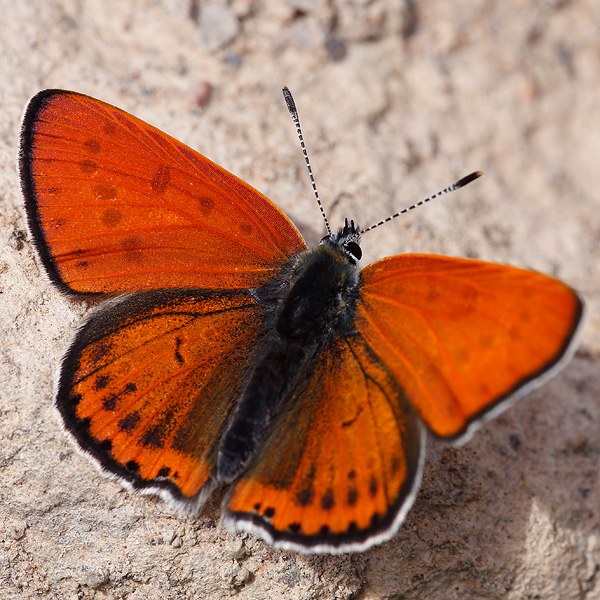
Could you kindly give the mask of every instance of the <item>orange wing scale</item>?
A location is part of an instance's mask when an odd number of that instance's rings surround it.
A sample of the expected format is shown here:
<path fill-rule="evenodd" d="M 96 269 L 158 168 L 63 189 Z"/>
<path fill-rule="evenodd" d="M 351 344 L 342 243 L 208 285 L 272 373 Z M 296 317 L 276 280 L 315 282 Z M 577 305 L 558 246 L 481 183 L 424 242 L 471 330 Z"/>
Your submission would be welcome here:
<path fill-rule="evenodd" d="M 415 483 L 419 479 L 422 442 L 420 422 L 395 381 L 358 337 L 347 340 L 336 339 L 306 370 L 307 374 L 287 398 L 270 436 L 262 445 L 249 468 L 235 484 L 226 502 L 227 519 L 237 529 L 259 527 L 275 540 L 290 540 L 292 548 L 297 535 L 307 544 L 357 544 L 379 530 L 388 528 L 405 502 L 409 508 Z"/>
<path fill-rule="evenodd" d="M 548 370 L 562 358 L 573 336 L 582 314 L 582 303 L 574 291 L 559 281 L 535 272 L 472 260 L 426 255 L 406 255 L 387 258 L 365 268 L 362 272 L 361 298 L 355 323 L 365 340 L 401 383 L 410 401 L 430 428 L 439 436 L 450 437 L 464 433 L 470 421 Z"/>
<path fill-rule="evenodd" d="M 178 290 L 140 293 L 109 305 L 95 314 L 79 334 L 65 359 L 56 403 L 70 431 L 76 432 L 80 444 L 91 451 L 102 465 L 119 474 L 138 488 L 162 486 L 170 490 L 176 500 L 188 501 L 198 494 L 213 473 L 219 443 L 239 389 L 246 375 L 256 340 L 263 336 L 262 313 L 246 292 L 199 293 Z"/>
<path fill-rule="evenodd" d="M 233 175 L 171 137 L 123 111 L 93 98 L 71 92 L 49 90 L 34 96 L 26 110 L 22 134 L 23 142 L 20 165 L 30 226 L 46 267 L 54 281 L 66 292 L 107 293 L 165 288 L 238 288 L 258 286 L 274 276 L 291 256 L 307 248 L 293 224 L 267 198 Z"/>

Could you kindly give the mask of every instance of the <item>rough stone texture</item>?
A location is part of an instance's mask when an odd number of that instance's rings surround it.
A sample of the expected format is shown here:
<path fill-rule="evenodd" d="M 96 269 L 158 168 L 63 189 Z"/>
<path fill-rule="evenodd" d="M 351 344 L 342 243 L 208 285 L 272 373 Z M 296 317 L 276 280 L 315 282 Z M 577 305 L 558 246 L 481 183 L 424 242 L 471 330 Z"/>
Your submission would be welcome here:
<path fill-rule="evenodd" d="M 213 31 L 203 32 L 200 0 L 145 0 L 89 2 L 74 0 L 0 0 L 0 487 L 0 597 L 76 599 L 283 598 L 600 599 L 600 169 L 600 4 L 595 0 L 489 0 L 238 0 L 211 4 Z M 436 443 L 429 446 L 422 490 L 402 529 L 391 541 L 362 554 L 338 557 L 304 556 L 273 550 L 252 536 L 231 537 L 219 527 L 219 496 L 195 519 L 180 518 L 159 501 L 133 496 L 99 475 L 66 439 L 51 408 L 52 382 L 61 354 L 87 306 L 61 297 L 43 277 L 28 238 L 14 164 L 20 115 L 27 98 L 45 86 L 75 89 L 120 106 L 188 143 L 265 192 L 299 224 L 309 243 L 317 241 L 324 232 L 279 87 L 286 83 L 295 94 L 320 193 L 335 225 L 347 214 L 366 226 L 478 168 L 487 174 L 478 182 L 364 237 L 365 261 L 400 252 L 431 252 L 480 258 L 534 268 L 563 278 L 584 293 L 591 313 L 579 352 L 564 372 L 489 424 L 460 449 Z"/>

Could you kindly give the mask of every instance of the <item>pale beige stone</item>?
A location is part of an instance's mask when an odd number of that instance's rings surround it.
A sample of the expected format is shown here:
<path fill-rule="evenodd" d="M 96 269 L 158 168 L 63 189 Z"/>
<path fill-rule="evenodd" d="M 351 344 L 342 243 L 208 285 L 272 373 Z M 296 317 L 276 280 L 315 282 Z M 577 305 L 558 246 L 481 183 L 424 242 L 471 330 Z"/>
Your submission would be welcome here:
<path fill-rule="evenodd" d="M 177 0 L 86 1 L 66 0 L 0 0 L 0 577 L 0 598 L 114 598 L 143 599 L 216 598 L 269 598 L 560 599 L 600 598 L 600 173 L 600 6 L 596 0 L 475 2 L 460 0 L 304 2 L 297 11 L 279 0 L 248 1 L 248 11 L 233 7 L 241 27 L 222 50 L 209 50 L 200 42 L 196 20 L 201 2 Z M 51 287 L 37 263 L 26 230 L 15 165 L 20 115 L 26 100 L 41 88 L 60 87 L 87 93 L 130 111 L 202 152 L 264 192 L 292 217 L 312 244 L 324 234 L 293 128 L 279 90 L 284 83 L 294 92 L 320 192 L 334 227 L 347 215 L 366 226 L 434 192 L 471 171 L 481 168 L 486 176 L 470 186 L 364 236 L 364 263 L 393 253 L 424 252 L 468 256 L 529 267 L 561 277 L 582 292 L 591 311 L 579 353 L 560 375 L 484 427 L 461 449 L 430 442 L 421 493 L 400 532 L 388 543 L 353 556 L 305 556 L 273 550 L 251 535 L 234 538 L 218 527 L 220 494 L 216 494 L 197 519 L 181 518 L 156 499 L 135 497 L 101 475 L 67 440 L 51 407 L 53 375 L 86 306 L 66 299 Z M 204 81 L 212 87 L 209 101 L 200 105 L 195 100 Z M 324 45 L 334 38 L 336 53 Z"/>

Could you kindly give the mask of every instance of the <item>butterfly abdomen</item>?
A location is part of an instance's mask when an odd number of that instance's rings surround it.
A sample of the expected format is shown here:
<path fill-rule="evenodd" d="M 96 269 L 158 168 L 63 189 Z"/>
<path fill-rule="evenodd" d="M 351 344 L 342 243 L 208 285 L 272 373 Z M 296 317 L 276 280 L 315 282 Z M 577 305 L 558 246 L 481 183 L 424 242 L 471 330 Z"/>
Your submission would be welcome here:
<path fill-rule="evenodd" d="M 231 481 L 240 473 L 255 453 L 280 405 L 308 361 L 314 357 L 325 344 L 335 336 L 346 336 L 354 332 L 354 314 L 356 301 L 358 297 L 358 268 L 349 263 L 343 253 L 322 243 L 315 251 L 304 254 L 293 266 L 293 276 L 289 278 L 289 285 L 277 291 L 275 299 L 272 290 L 264 295 L 275 301 L 270 321 L 272 329 L 269 343 L 241 395 L 234 415 L 219 452 L 218 477 L 221 481 Z"/>

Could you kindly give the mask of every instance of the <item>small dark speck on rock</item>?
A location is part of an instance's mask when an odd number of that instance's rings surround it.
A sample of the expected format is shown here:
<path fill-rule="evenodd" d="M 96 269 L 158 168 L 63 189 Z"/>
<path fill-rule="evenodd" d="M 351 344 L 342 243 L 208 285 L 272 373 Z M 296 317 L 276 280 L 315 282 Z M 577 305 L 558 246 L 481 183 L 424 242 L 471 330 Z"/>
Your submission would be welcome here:
<path fill-rule="evenodd" d="M 327 39 L 325 43 L 325 47 L 327 51 L 330 58 L 334 61 L 340 61 L 345 58 L 347 53 L 347 49 L 345 44 L 341 39 L 332 36 Z"/>

